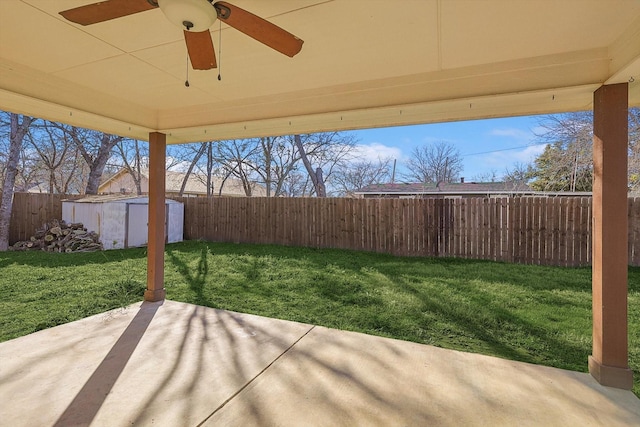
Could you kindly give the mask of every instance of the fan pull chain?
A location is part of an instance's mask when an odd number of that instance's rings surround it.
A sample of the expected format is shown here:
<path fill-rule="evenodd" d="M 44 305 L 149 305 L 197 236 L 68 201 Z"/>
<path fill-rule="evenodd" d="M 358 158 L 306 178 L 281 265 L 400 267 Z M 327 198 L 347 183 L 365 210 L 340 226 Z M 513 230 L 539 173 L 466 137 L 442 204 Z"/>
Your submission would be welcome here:
<path fill-rule="evenodd" d="M 218 50 L 219 52 L 218 71 L 219 71 L 218 76 L 218 80 L 221 81 L 221 60 L 222 56 L 221 43 L 221 33 L 222 35 L 221 28 L 221 20 L 218 20 L 219 24 L 219 46 Z"/>
<path fill-rule="evenodd" d="M 189 87 L 190 86 L 189 79 L 189 56 L 187 51 L 186 60 L 186 74 L 185 87 Z"/>

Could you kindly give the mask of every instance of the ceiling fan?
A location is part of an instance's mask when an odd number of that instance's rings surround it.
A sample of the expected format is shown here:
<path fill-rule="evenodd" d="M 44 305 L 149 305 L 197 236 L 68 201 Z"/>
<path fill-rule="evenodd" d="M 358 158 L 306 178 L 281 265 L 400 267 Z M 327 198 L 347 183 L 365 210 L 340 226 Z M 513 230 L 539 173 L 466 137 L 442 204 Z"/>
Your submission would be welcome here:
<path fill-rule="evenodd" d="M 215 52 L 209 29 L 217 19 L 281 53 L 291 57 L 301 51 L 303 41 L 287 31 L 245 10 L 224 1 L 202 0 L 107 0 L 59 12 L 63 17 L 72 22 L 83 25 L 89 25 L 122 17 L 157 8 L 159 7 L 171 22 L 183 29 L 189 57 L 193 68 L 200 70 L 207 70 L 217 67 Z"/>

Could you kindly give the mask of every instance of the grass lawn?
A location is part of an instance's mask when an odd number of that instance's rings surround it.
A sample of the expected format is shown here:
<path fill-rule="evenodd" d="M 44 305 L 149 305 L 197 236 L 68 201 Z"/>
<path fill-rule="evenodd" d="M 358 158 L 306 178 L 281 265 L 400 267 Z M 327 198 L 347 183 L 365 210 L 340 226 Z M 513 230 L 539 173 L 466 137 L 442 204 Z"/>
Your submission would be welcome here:
<path fill-rule="evenodd" d="M 474 260 L 409 258 L 351 251 L 296 248 L 265 245 L 242 245 L 196 242 L 167 245 L 165 279 L 168 299 L 242 312 L 356 331 L 584 372 L 591 349 L 591 270 L 518 265 Z M 130 249 L 95 253 L 53 254 L 38 252 L 0 252 L 0 342 L 141 300 L 146 278 L 146 249 Z M 636 372 L 634 392 L 640 397 L 640 268 L 629 268 L 629 343 L 631 368 Z"/>

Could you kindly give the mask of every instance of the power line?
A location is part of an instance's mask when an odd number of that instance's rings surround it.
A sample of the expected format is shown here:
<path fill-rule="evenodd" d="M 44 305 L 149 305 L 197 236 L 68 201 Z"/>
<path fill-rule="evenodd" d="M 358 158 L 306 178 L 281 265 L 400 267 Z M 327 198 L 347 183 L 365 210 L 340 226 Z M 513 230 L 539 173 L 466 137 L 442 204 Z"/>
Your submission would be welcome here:
<path fill-rule="evenodd" d="M 535 146 L 543 145 L 547 145 L 549 143 L 544 143 L 530 144 L 528 145 L 509 148 L 496 150 L 482 152 L 472 153 L 461 155 L 461 157 L 464 157 L 477 155 L 488 154 L 505 151 L 513 150 Z"/>

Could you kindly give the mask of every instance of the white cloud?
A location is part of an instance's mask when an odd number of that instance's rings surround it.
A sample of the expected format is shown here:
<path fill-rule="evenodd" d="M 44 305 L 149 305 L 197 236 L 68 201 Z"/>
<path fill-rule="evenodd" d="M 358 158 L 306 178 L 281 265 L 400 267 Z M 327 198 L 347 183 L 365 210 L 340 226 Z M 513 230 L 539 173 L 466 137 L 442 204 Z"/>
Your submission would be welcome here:
<path fill-rule="evenodd" d="M 384 145 L 380 143 L 375 142 L 368 144 L 356 144 L 354 152 L 356 162 L 357 161 L 377 161 L 380 159 L 386 159 L 388 158 L 402 160 L 402 151 L 398 148 Z"/>
<path fill-rule="evenodd" d="M 548 144 L 543 144 L 539 145 L 533 145 L 528 147 L 521 151 L 516 151 L 515 156 L 520 162 L 524 163 L 528 163 L 534 160 L 538 156 L 543 153 L 547 145 Z"/>
<path fill-rule="evenodd" d="M 515 150 L 508 150 L 489 153 L 487 155 L 483 156 L 481 161 L 494 168 L 501 170 L 503 170 L 512 166 L 516 163 L 522 163 L 527 164 L 531 162 L 544 151 L 546 144 L 541 145 L 534 145 Z"/>

